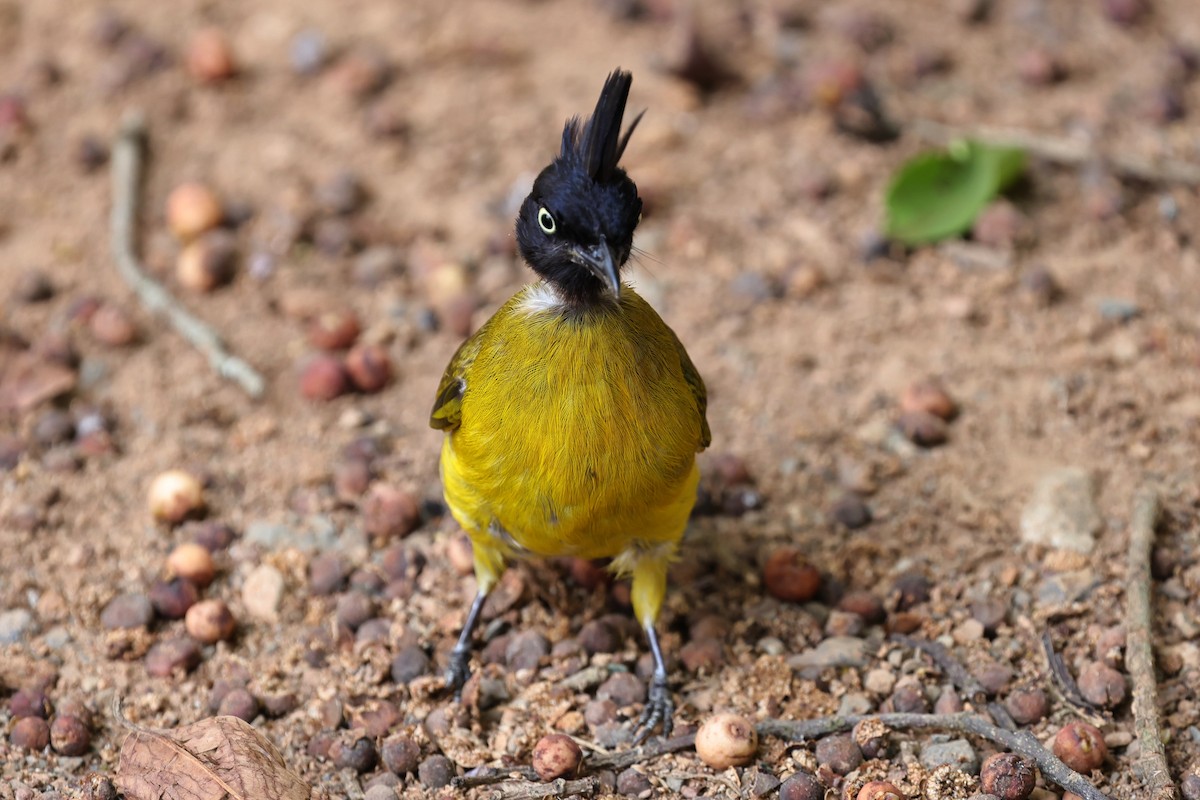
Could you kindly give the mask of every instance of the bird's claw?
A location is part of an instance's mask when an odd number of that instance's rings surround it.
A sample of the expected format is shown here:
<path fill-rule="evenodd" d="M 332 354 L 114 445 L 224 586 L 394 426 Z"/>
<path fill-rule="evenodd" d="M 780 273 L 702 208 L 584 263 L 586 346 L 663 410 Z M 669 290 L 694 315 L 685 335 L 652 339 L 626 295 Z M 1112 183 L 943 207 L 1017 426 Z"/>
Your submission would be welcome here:
<path fill-rule="evenodd" d="M 452 651 L 449 663 L 444 676 L 447 690 L 453 693 L 455 700 L 461 700 L 463 688 L 470 676 L 470 650 L 460 650 L 456 648 Z"/>
<path fill-rule="evenodd" d="M 634 745 L 641 745 L 661 724 L 663 738 L 669 737 L 673 727 L 673 717 L 675 706 L 673 698 L 665 677 L 656 675 L 652 680 L 649 688 L 648 699 L 636 725 L 638 732 L 634 740 Z"/>

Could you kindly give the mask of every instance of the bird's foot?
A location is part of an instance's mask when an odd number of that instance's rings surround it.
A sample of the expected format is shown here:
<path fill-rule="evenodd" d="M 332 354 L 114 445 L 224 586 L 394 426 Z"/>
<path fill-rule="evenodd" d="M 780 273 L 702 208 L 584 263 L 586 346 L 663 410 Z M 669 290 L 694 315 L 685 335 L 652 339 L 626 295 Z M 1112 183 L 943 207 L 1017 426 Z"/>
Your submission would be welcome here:
<path fill-rule="evenodd" d="M 656 674 L 651 680 L 647 701 L 637 724 L 638 732 L 634 740 L 634 745 L 640 745 L 661 725 L 663 738 L 669 737 L 673 727 L 674 701 L 665 674 Z"/>
<path fill-rule="evenodd" d="M 451 653 L 449 664 L 445 673 L 446 689 L 453 693 L 455 700 L 461 701 L 462 691 L 465 684 L 470 676 L 470 649 L 460 649 L 456 647 Z"/>

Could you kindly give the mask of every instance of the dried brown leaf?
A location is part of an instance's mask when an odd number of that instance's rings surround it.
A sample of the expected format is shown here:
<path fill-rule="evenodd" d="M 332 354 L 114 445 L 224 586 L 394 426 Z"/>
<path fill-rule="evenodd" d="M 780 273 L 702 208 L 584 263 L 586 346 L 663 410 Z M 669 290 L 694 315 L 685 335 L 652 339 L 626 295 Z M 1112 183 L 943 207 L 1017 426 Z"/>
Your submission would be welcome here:
<path fill-rule="evenodd" d="M 280 753 L 266 737 L 240 718 L 219 715 L 185 727 L 164 731 L 134 728 L 123 743 L 115 783 L 129 800 L 281 800 L 309 800 L 311 791 L 309 786 L 287 767 Z"/>

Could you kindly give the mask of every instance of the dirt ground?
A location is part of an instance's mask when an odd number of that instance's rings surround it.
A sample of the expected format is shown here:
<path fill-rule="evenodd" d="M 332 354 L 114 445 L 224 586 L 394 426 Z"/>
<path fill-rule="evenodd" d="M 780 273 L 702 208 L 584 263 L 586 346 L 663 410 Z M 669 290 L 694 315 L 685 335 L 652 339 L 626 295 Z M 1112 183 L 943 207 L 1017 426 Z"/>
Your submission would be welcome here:
<path fill-rule="evenodd" d="M 440 505 L 437 433 L 426 424 L 438 378 L 458 343 L 529 277 L 511 246 L 515 205 L 556 149 L 564 119 L 590 111 L 605 74 L 619 65 L 635 73 L 630 107 L 648 109 L 624 160 L 648 204 L 630 277 L 679 335 L 708 384 L 713 447 L 700 457 L 706 484 L 662 617 L 683 733 L 717 710 L 796 719 L 897 707 L 899 687 L 917 686 L 916 706 L 952 708 L 948 676 L 887 633 L 943 641 L 968 668 L 1008 668 L 991 692 L 999 703 L 1021 687 L 1047 691 L 1049 713 L 1026 726 L 1045 742 L 1071 719 L 1099 724 L 1111 753 L 1093 780 L 1115 799 L 1138 798 L 1131 704 L 1082 709 L 1050 675 L 1039 638 L 1046 629 L 1072 675 L 1094 660 L 1098 632 L 1123 623 L 1126 527 L 1136 487 L 1152 481 L 1163 496 L 1153 632 L 1169 761 L 1177 781 L 1200 767 L 1200 480 L 1196 455 L 1200 437 L 1200 196 L 1182 180 L 1119 182 L 1100 160 L 1078 168 L 1035 157 L 998 229 L 956 247 L 878 248 L 888 175 L 923 146 L 913 121 L 1014 128 L 1152 162 L 1168 156 L 1200 165 L 1200 82 L 1186 75 L 1200 37 L 1193 0 L 997 0 L 981 22 L 950 0 L 756 1 L 686 7 L 683 0 L 552 2 L 89 2 L 0 0 L 0 297 L 6 358 L 31 344 L 41 364 L 74 349 L 75 392 L 0 414 L 0 698 L 40 689 L 60 712 L 78 699 L 92 711 L 90 746 L 78 757 L 16 744 L 17 711 L 0 706 L 0 797 L 80 796 L 115 771 L 125 732 L 111 706 L 139 725 L 167 729 L 212 716 L 229 687 L 246 687 L 264 708 L 251 719 L 320 797 L 457 795 L 438 770 L 528 764 L 536 740 L 555 729 L 574 735 L 590 751 L 625 747 L 642 698 L 620 675 L 637 667 L 646 645 L 628 625 L 627 589 L 602 583 L 580 563 L 521 565 L 485 623 L 489 663 L 461 711 L 439 693 L 437 676 L 473 591 L 459 531 Z M 146 504 L 152 478 L 177 467 L 204 481 L 207 517 L 235 532 L 203 597 L 226 600 L 238 627 L 233 638 L 203 647 L 196 668 L 152 678 L 146 650 L 186 634 L 183 621 L 157 618 L 123 629 L 100 617 L 114 596 L 151 593 L 173 548 L 208 528 L 156 524 Z M 148 269 L 267 379 L 266 397 L 254 402 L 134 298 L 110 257 L 111 177 L 102 155 L 128 109 L 146 112 L 150 142 L 139 244 Z M 751 796 L 818 762 L 811 747 L 764 739 L 753 766 L 713 771 L 688 751 L 601 776 L 601 791 L 658 796 Z M 312 401 L 300 391 L 314 313 L 350 308 L 392 361 L 395 376 L 381 392 Z M 223 200 L 240 259 L 232 284 L 204 294 L 179 286 L 165 199 L 183 181 L 203 181 Z M 1087 555 L 1022 541 L 1021 514 L 1045 474 L 1080 467 L 1093 477 L 1100 532 Z M 905 386 L 936 377 L 961 408 L 942 447 L 918 448 L 893 429 Z M 881 144 L 840 130 L 822 92 L 860 67 L 901 135 Z M 825 578 L 815 601 L 784 603 L 764 590 L 762 564 L 782 545 L 794 546 Z M 225 32 L 239 69 L 232 79 L 205 85 L 188 70 L 189 41 L 206 26 Z M 361 464 L 400 506 L 415 498 L 420 524 L 404 538 L 373 535 Z M 896 732 L 899 749 L 861 768 L 902 782 L 930 733 Z M 137 341 L 117 347 L 91 314 L 99 301 L 133 318 Z M 353 748 L 410 742 L 420 753 L 398 776 Z M 860 640 L 843 666 L 795 658 L 838 636 Z M 248 608 L 244 589 L 264 571 L 284 578 L 273 607 Z M 725 78 L 708 88 L 713 71 L 680 65 L 690 36 L 719 61 Z M 844 611 L 861 590 L 879 599 L 883 620 Z M 825 767 L 818 770 L 837 798 L 848 782 Z M 1143 4 L 1150 11 L 1130 25 L 1110 17 Z M 46 300 L 29 290 L 39 270 L 53 286 Z M 419 677 L 393 680 L 397 657 Z M 1045 780 L 1035 797 L 1062 797 Z M 866 504 L 870 523 L 849 529 Z"/>

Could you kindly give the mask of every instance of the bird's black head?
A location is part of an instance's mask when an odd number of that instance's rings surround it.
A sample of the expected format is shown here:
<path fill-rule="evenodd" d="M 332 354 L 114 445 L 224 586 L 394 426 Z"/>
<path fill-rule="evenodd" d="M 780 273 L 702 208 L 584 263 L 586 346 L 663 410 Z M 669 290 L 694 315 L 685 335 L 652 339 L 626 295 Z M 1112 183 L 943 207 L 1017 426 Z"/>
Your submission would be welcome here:
<path fill-rule="evenodd" d="M 633 76 L 619 69 L 608 76 L 592 116 L 584 123 L 573 117 L 564 128 L 560 155 L 537 176 L 531 194 L 524 200 L 516 225 L 517 242 L 524 258 L 537 273 L 552 284 L 567 303 L 583 307 L 620 294 L 619 271 L 630 255 L 634 230 L 640 218 L 642 204 L 635 185 L 617 164 L 640 117 L 640 113 L 622 136 L 620 128 Z"/>

